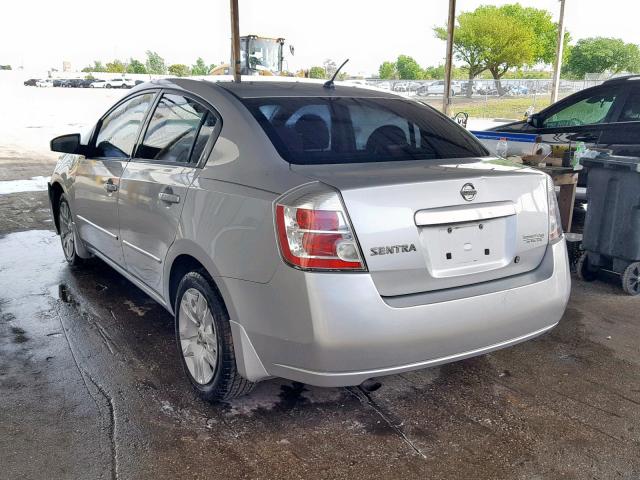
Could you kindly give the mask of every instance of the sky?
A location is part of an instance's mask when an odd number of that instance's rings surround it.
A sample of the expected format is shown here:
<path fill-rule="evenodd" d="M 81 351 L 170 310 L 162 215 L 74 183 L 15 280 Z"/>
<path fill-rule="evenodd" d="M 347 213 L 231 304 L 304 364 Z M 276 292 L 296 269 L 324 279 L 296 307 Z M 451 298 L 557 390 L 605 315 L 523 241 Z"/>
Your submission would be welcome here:
<path fill-rule="evenodd" d="M 130 57 L 144 60 L 146 50 L 156 50 L 168 63 L 193 64 L 197 57 L 203 57 L 207 63 L 227 62 L 230 55 L 229 0 L 183 0 L 179 2 L 132 0 L 65 0 L 58 2 L 47 0 L 4 1 L 0 9 L 0 64 L 9 64 L 30 70 L 55 68 L 62 70 L 62 60 L 67 60 L 78 70 L 96 60 L 109 61 L 115 58 L 126 60 Z M 329 57 L 339 64 L 348 57 L 350 61 L 344 70 L 352 74 L 372 75 L 383 60 L 394 60 L 400 53 L 412 56 L 423 66 L 436 65 L 444 60 L 445 43 L 433 37 L 432 27 L 446 24 L 448 0 L 239 0 L 240 33 L 286 38 L 295 48 L 295 56 L 287 58 L 290 71 L 320 64 Z M 566 0 L 566 26 L 574 40 L 591 36 L 612 36 L 640 44 L 640 28 L 636 25 L 640 12 L 640 2 L 632 0 Z M 501 5 L 515 0 L 458 0 L 457 12 L 472 10 L 482 4 Z M 559 0 L 520 0 L 520 4 L 550 10 L 556 20 L 559 13 Z"/>

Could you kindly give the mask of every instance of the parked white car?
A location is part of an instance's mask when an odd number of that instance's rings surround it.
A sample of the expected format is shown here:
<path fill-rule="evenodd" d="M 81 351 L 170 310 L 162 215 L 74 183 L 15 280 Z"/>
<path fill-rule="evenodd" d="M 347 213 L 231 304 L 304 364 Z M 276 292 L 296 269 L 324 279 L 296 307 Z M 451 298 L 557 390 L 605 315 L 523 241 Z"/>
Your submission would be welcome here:
<path fill-rule="evenodd" d="M 47 88 L 49 87 L 53 87 L 53 83 L 52 80 L 48 79 L 41 79 L 36 82 L 36 86 L 39 87 L 43 87 Z"/>
<path fill-rule="evenodd" d="M 133 88 L 135 85 L 135 81 L 131 79 L 127 78 L 115 78 L 117 79 L 103 80 L 99 79 L 95 81 L 90 84 L 90 88 Z"/>
<path fill-rule="evenodd" d="M 444 82 L 443 80 L 437 81 L 431 84 L 428 88 L 426 94 L 429 95 L 444 95 Z M 462 89 L 459 82 L 452 82 L 451 87 L 451 92 L 452 96 L 458 95 L 462 93 Z"/>

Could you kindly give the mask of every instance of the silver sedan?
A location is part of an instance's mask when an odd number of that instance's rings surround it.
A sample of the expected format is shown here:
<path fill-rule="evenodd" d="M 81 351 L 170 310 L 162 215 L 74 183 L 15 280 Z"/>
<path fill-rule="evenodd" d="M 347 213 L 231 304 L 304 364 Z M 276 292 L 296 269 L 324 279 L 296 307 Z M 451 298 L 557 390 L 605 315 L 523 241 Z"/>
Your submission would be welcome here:
<path fill-rule="evenodd" d="M 551 180 L 540 172 L 495 161 L 474 137 L 435 110 L 394 94 L 371 89 L 293 81 L 245 81 L 239 83 L 178 79 L 140 84 L 106 112 L 88 133 L 60 136 L 51 141 L 52 150 L 63 153 L 48 185 L 51 207 L 67 261 L 75 266 L 94 256 L 107 263 L 175 315 L 176 339 L 184 369 L 194 388 L 207 400 L 223 400 L 248 392 L 255 382 L 275 376 L 321 386 L 357 385 L 367 379 L 451 362 L 512 345 L 548 331 L 562 318 L 571 288 L 566 250 Z"/>

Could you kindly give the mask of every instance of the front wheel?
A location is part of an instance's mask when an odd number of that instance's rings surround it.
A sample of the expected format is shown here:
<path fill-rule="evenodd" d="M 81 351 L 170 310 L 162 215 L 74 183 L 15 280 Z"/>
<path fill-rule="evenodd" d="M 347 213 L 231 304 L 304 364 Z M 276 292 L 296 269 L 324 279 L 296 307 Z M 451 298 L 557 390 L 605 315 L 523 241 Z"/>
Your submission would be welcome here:
<path fill-rule="evenodd" d="M 108 89 L 112 88 L 113 87 L 109 84 L 108 83 L 105 87 Z"/>
<path fill-rule="evenodd" d="M 634 262 L 629 265 L 625 270 L 622 276 L 622 287 L 625 292 L 626 293 L 633 296 L 640 295 L 640 262 Z"/>
<path fill-rule="evenodd" d="M 63 252 L 66 260 L 70 265 L 75 266 L 82 263 L 83 259 L 78 256 L 76 248 L 76 242 L 71 211 L 67 199 L 63 193 L 59 201 L 58 212 L 58 222 L 60 231 L 60 235 Z"/>
<path fill-rule="evenodd" d="M 211 402 L 227 400 L 247 394 L 252 390 L 254 384 L 241 376 L 237 368 L 228 313 L 212 284 L 210 277 L 203 271 L 194 271 L 185 275 L 179 283 L 174 309 L 176 337 L 179 355 L 183 368 L 193 387 L 202 398 Z"/>

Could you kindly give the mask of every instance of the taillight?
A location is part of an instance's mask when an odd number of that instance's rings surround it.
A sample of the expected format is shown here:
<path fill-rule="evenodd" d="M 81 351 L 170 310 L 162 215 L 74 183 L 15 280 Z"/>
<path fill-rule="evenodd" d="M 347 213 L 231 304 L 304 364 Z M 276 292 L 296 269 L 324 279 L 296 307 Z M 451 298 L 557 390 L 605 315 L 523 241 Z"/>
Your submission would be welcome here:
<path fill-rule="evenodd" d="M 560 238 L 563 234 L 562 227 L 561 218 L 557 201 L 554 183 L 551 177 L 547 175 L 547 188 L 549 220 L 549 242 L 552 243 Z"/>
<path fill-rule="evenodd" d="M 308 270 L 365 270 L 359 247 L 338 193 L 329 187 L 318 183 L 305 185 L 285 195 L 276 202 L 275 211 L 276 226 L 279 246 L 284 260 L 295 267 Z"/>

